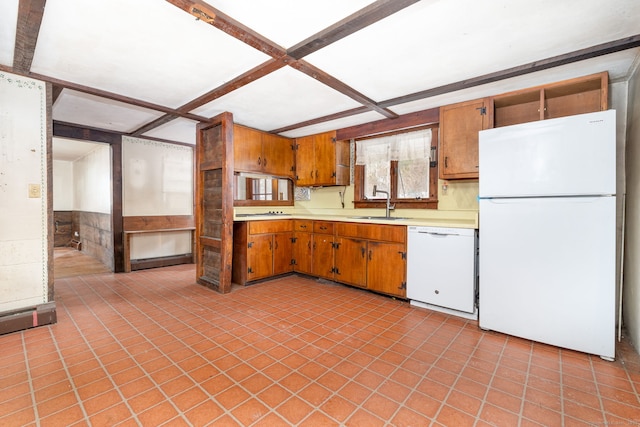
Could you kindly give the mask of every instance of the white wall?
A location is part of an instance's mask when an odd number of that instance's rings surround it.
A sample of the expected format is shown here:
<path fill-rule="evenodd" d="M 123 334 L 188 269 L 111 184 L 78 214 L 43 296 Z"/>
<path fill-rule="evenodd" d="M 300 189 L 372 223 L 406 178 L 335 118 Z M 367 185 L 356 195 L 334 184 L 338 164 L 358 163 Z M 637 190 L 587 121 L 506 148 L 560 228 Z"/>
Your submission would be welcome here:
<path fill-rule="evenodd" d="M 629 81 L 628 94 L 627 136 L 626 151 L 626 218 L 624 265 L 623 312 L 624 322 L 629 338 L 637 351 L 640 352 L 640 262 L 637 262 L 640 258 L 640 67 L 637 67 Z"/>
<path fill-rule="evenodd" d="M 158 142 L 128 137 L 123 137 L 122 147 L 123 189 L 123 216 L 193 215 L 193 147 Z"/>
<path fill-rule="evenodd" d="M 177 255 L 188 254 L 192 252 L 191 235 L 191 231 L 176 231 L 174 232 L 156 232 L 133 235 L 131 239 L 130 258 L 134 260 Z"/>
<path fill-rule="evenodd" d="M 46 85 L 42 82 L 3 72 L 0 76 L 0 312 L 27 307 L 48 302 L 48 257 L 47 148 Z"/>
<path fill-rule="evenodd" d="M 124 136 L 122 144 L 123 182 L 123 216 L 193 215 L 194 182 L 193 147 L 164 143 Z M 135 260 L 192 253 L 191 232 L 158 232 L 131 235 L 130 258 Z"/>
<path fill-rule="evenodd" d="M 112 197 L 111 178 L 111 149 L 109 145 L 105 144 L 103 145 L 96 145 L 96 148 L 84 156 L 73 162 L 73 178 L 74 182 L 73 189 L 74 194 L 73 199 L 73 210 L 88 212 L 93 212 L 111 214 L 111 201 Z"/>
<path fill-rule="evenodd" d="M 69 161 L 55 160 L 52 162 L 53 172 L 53 211 L 71 211 L 74 207 L 74 192 L 73 169 L 73 163 Z"/>

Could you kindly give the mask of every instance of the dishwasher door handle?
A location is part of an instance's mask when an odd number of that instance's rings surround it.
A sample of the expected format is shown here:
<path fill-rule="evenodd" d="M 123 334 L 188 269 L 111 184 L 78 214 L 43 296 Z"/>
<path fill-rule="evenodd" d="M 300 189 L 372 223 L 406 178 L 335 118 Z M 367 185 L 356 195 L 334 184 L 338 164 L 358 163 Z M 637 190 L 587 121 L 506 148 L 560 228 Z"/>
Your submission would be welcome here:
<path fill-rule="evenodd" d="M 417 232 L 420 234 L 425 234 L 440 237 L 444 237 L 449 236 L 452 234 L 442 233 L 428 232 L 422 231 Z"/>

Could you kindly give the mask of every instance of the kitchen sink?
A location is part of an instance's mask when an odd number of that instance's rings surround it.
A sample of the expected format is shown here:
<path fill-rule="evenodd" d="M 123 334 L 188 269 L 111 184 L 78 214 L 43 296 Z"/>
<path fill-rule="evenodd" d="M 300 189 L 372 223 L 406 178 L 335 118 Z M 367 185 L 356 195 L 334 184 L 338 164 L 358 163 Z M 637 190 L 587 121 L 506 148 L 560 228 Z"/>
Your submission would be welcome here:
<path fill-rule="evenodd" d="M 396 217 L 376 216 L 352 216 L 351 219 L 358 219 L 379 220 L 406 220 L 411 218 L 403 217 Z"/>

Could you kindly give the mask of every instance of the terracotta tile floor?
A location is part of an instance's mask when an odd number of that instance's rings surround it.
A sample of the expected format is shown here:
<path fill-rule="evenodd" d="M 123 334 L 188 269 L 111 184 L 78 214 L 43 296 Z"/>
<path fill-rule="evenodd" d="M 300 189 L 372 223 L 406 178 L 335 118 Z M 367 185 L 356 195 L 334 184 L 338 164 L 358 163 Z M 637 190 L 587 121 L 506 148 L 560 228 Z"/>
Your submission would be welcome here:
<path fill-rule="evenodd" d="M 107 274 L 72 277 L 55 282 L 59 323 L 0 337 L 0 426 L 144 425 L 197 426 L 207 425 L 300 426 L 427 426 L 619 426 L 640 424 L 640 362 L 637 354 L 625 342 L 619 344 L 616 362 L 603 362 L 600 358 L 479 330 L 476 323 L 413 307 L 403 302 L 344 286 L 292 276 L 232 291 L 222 296 L 194 283 L 194 266 L 188 265 L 116 275 Z"/>

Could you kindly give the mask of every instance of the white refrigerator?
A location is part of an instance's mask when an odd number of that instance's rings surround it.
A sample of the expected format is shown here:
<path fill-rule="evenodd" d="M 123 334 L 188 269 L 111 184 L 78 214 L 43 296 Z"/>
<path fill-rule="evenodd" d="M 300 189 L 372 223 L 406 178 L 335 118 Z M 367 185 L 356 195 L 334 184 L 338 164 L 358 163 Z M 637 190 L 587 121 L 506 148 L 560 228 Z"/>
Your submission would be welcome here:
<path fill-rule="evenodd" d="M 552 345 L 597 355 L 610 361 L 615 358 L 616 151 L 615 109 L 480 131 L 479 145 L 479 324 L 482 329 L 496 331 Z"/>

